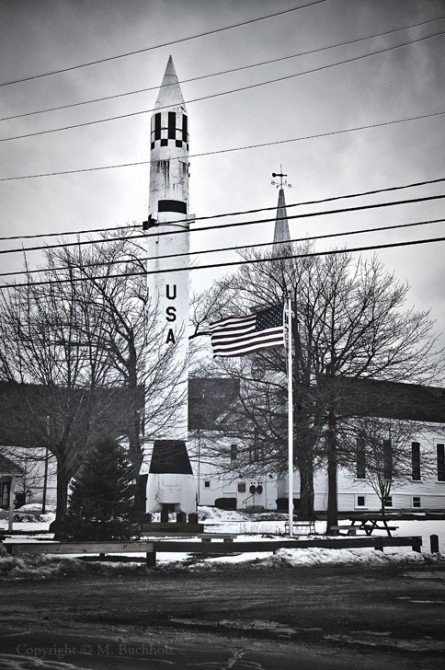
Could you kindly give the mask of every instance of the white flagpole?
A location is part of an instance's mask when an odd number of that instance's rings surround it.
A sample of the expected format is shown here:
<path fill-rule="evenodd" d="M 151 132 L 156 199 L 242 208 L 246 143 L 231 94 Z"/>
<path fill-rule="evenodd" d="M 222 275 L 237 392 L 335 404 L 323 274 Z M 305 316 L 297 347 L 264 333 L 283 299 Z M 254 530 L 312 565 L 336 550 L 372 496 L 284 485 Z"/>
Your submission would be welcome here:
<path fill-rule="evenodd" d="M 288 450 L 288 503 L 289 525 L 289 537 L 293 537 L 293 448 L 293 387 L 292 380 L 293 378 L 292 363 L 292 301 L 291 292 L 289 290 L 287 302 L 288 324 L 287 332 L 288 362 Z"/>

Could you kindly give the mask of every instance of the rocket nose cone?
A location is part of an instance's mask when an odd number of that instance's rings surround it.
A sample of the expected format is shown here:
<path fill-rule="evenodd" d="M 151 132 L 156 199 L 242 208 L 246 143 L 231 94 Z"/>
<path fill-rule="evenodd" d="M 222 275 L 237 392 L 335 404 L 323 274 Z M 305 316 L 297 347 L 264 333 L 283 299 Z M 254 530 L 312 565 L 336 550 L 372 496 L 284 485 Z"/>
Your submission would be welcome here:
<path fill-rule="evenodd" d="M 185 104 L 179 82 L 171 55 L 170 54 L 166 68 L 155 106 L 158 107 L 168 107 L 181 106 L 185 109 Z"/>

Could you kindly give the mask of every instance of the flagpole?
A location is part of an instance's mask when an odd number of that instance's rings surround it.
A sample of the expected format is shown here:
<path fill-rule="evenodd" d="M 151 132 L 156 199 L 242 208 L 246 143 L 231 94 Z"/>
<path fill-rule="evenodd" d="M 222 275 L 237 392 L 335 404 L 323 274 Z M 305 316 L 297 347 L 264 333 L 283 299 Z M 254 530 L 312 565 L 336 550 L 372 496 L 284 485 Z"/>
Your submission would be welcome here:
<path fill-rule="evenodd" d="M 292 297 L 289 290 L 287 300 L 288 326 L 288 336 L 287 340 L 288 354 L 288 439 L 288 503 L 289 525 L 289 537 L 293 538 L 293 448 L 293 386 L 292 382 L 293 376 L 292 365 L 293 361 L 292 352 Z"/>

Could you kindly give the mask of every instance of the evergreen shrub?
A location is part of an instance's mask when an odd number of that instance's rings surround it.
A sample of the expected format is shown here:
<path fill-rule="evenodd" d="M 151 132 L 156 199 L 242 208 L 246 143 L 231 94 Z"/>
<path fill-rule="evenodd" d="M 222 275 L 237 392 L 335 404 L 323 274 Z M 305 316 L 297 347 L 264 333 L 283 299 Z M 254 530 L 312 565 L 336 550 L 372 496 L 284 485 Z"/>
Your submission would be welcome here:
<path fill-rule="evenodd" d="M 113 439 L 105 438 L 97 441 L 84 462 L 78 475 L 72 483 L 67 516 L 66 533 L 68 539 L 77 540 L 126 540 L 138 533 L 137 514 L 134 505 L 135 488 L 133 471 L 124 448 Z"/>

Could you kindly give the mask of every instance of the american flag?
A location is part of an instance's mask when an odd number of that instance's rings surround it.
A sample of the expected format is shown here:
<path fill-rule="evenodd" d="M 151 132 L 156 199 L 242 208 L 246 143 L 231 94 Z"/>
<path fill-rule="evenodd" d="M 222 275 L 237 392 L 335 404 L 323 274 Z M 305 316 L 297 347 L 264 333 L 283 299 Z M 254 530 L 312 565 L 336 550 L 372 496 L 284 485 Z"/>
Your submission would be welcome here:
<path fill-rule="evenodd" d="M 240 356 L 268 349 L 284 346 L 284 332 L 283 305 L 279 305 L 245 317 L 232 317 L 210 324 L 209 329 L 213 351 L 213 356 L 230 357 Z"/>

